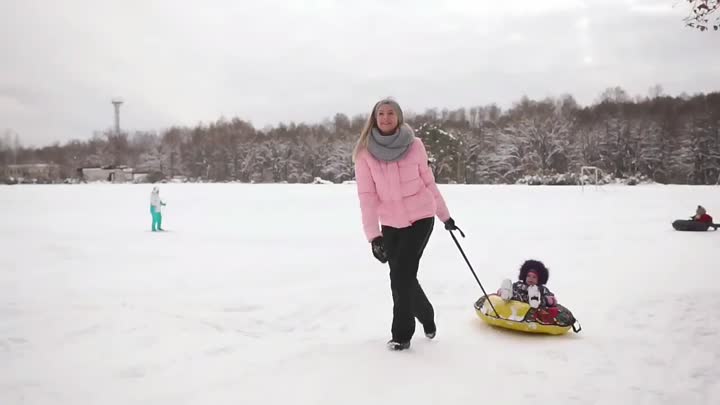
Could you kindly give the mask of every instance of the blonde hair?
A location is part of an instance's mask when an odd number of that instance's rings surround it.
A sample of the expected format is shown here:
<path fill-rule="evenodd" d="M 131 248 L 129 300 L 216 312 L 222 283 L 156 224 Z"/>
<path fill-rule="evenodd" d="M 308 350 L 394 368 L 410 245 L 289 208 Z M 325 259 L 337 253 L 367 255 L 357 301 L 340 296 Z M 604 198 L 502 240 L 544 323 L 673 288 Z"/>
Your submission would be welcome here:
<path fill-rule="evenodd" d="M 377 120 L 376 116 L 378 108 L 383 105 L 389 105 L 394 109 L 398 119 L 398 128 L 405 124 L 402 110 L 397 102 L 391 98 L 383 98 L 374 105 L 370 114 L 361 132 L 358 140 L 352 154 L 352 161 L 355 162 L 358 153 L 368 147 L 368 140 L 372 129 L 377 127 Z"/>

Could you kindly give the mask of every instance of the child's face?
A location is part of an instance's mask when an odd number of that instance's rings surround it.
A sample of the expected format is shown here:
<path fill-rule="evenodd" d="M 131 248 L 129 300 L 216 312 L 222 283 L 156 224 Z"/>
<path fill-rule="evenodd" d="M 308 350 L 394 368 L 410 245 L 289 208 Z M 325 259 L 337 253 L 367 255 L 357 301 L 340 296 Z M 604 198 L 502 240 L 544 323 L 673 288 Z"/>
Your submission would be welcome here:
<path fill-rule="evenodd" d="M 526 280 L 526 284 L 531 285 L 537 285 L 538 281 L 538 279 L 537 275 L 533 272 L 529 272 L 527 275 Z"/>

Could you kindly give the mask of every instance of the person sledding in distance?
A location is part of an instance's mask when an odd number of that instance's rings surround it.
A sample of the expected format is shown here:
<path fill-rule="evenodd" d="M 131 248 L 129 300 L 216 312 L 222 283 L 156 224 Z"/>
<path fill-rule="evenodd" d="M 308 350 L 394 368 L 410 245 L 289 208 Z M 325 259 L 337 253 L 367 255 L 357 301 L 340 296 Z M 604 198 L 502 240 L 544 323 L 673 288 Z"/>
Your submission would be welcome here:
<path fill-rule="evenodd" d="M 705 208 L 700 205 L 698 205 L 694 214 L 688 219 L 678 219 L 672 222 L 672 226 L 675 230 L 680 231 L 705 232 L 712 228 L 716 231 L 720 225 L 720 224 L 714 224 L 713 219 L 707 212 Z"/>
<path fill-rule="evenodd" d="M 713 227 L 716 231 L 720 224 L 714 224 L 713 219 L 707 212 L 705 208 L 700 205 L 698 205 L 696 209 L 696 213 L 691 218 L 691 220 L 705 224 L 707 224 L 711 227 Z"/>

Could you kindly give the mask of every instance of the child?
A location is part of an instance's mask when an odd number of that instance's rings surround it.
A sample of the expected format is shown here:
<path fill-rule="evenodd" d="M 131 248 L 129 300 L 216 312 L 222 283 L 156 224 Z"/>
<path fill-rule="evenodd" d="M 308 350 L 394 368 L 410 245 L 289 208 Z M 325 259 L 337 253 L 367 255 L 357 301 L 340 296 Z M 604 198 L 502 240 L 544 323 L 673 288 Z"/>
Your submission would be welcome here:
<path fill-rule="evenodd" d="M 151 193 L 150 206 L 150 210 L 152 218 L 152 232 L 161 231 L 165 231 L 162 228 L 162 218 L 161 207 L 166 205 L 166 203 L 160 199 L 159 192 L 159 188 L 155 185 Z"/>
<path fill-rule="evenodd" d="M 713 222 L 713 218 L 709 215 L 707 213 L 704 207 L 698 205 L 696 211 L 696 213 L 691 219 L 695 221 L 712 224 Z"/>
<path fill-rule="evenodd" d="M 690 218 L 691 220 L 707 224 L 712 227 L 716 230 L 720 225 L 713 223 L 713 218 L 709 215 L 707 213 L 705 208 L 699 205 L 698 205 L 696 210 L 696 214 Z"/>
<path fill-rule="evenodd" d="M 557 301 L 553 293 L 545 286 L 549 277 L 549 271 L 542 262 L 534 260 L 526 260 L 521 267 L 517 282 L 511 284 L 510 280 L 506 279 L 498 291 L 498 295 L 505 300 L 514 300 L 529 303 L 532 308 L 549 307 L 553 307 L 557 305 Z"/>

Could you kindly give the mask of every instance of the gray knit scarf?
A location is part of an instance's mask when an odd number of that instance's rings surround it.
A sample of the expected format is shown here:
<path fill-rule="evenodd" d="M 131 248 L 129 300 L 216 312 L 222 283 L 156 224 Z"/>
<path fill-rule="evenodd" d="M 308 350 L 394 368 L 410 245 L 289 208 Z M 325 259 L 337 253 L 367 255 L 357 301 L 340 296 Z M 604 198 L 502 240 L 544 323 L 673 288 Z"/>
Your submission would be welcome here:
<path fill-rule="evenodd" d="M 393 162 L 399 160 L 404 157 L 415 138 L 412 129 L 406 125 L 402 125 L 392 135 L 384 135 L 376 128 L 372 128 L 371 133 L 368 139 L 368 150 L 370 154 L 380 161 Z"/>

